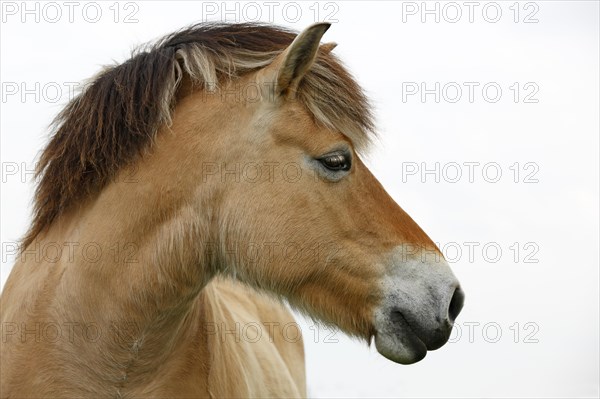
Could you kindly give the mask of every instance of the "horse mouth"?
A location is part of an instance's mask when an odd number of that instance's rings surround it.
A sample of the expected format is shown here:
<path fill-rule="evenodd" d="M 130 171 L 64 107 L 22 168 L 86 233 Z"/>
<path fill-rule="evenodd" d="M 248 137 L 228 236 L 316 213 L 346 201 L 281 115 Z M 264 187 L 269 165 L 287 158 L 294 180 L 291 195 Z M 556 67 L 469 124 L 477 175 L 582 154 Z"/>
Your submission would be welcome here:
<path fill-rule="evenodd" d="M 412 328 L 404 316 L 400 311 L 395 310 L 391 312 L 390 316 L 384 326 L 375 333 L 375 344 L 378 351 L 381 355 L 394 362 L 407 365 L 415 363 L 421 360 L 426 356 L 428 348 L 418 335 Z"/>

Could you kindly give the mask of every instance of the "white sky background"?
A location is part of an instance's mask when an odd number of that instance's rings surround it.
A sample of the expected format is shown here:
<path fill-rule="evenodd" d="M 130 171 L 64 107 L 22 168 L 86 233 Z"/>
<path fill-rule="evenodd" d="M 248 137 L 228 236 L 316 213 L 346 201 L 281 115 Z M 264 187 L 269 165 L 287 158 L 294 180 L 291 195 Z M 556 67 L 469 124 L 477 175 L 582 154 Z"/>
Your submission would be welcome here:
<path fill-rule="evenodd" d="M 599 7 L 596 1 L 559 1 L 520 3 L 517 23 L 514 2 L 477 2 L 471 24 L 468 7 L 458 1 L 463 18 L 452 24 L 456 9 L 439 2 L 440 22 L 431 14 L 421 21 L 422 2 L 354 2 L 298 3 L 302 17 L 295 23 L 295 7 L 276 3 L 273 21 L 300 30 L 316 20 L 338 20 L 323 39 L 339 43 L 335 51 L 347 64 L 376 105 L 380 139 L 366 161 L 395 200 L 440 244 L 468 295 L 453 341 L 415 365 L 401 366 L 382 358 L 374 349 L 335 333 L 336 343 L 327 342 L 323 329 L 316 343 L 308 322 L 303 322 L 310 396 L 502 397 L 551 396 L 599 396 L 598 236 L 599 170 Z M 75 9 L 72 24 L 64 2 L 57 2 L 63 14 L 57 23 L 49 23 L 56 11 L 38 3 L 40 22 L 35 22 L 35 15 L 22 15 L 21 2 L 4 2 L 1 31 L 1 127 L 2 189 L 1 197 L 2 285 L 15 261 L 8 248 L 28 227 L 33 185 L 27 170 L 46 141 L 48 123 L 68 100 L 68 82 L 79 82 L 95 74 L 101 65 L 124 61 L 135 46 L 207 17 L 203 10 L 219 9 L 210 19 L 221 19 L 222 3 L 148 1 L 117 4 L 120 13 L 115 24 L 114 2 L 98 2 L 102 15 L 97 24 L 86 21 L 82 15 L 83 1 Z M 432 90 L 439 81 L 441 100 L 436 104 L 433 94 L 403 96 L 408 88 L 419 87 L 423 81 Z M 229 21 L 255 17 L 255 9 L 238 2 L 238 11 L 226 15 Z M 33 93 L 21 98 L 21 82 L 29 88 L 50 84 L 37 103 Z M 492 86 L 485 99 L 481 88 L 489 82 L 503 90 L 498 102 L 487 101 L 496 96 Z M 486 22 L 482 10 L 488 4 L 486 19 L 495 19 L 495 3 L 503 12 L 498 23 Z M 421 175 L 423 168 L 434 169 L 438 162 L 441 174 L 439 183 L 433 174 Z M 463 88 L 461 100 L 451 103 L 456 94 L 451 81 Z M 269 6 L 259 1 L 264 22 L 269 20 Z M 465 82 L 477 82 L 472 103 Z M 498 166 L 502 174 L 497 183 L 490 183 Z M 477 162 L 470 182 L 467 163 Z M 124 23 L 125 16 L 134 11 L 135 23 Z M 18 8 L 16 16 L 6 12 L 9 3 Z M 452 184 L 459 164 L 463 176 Z M 519 88 L 519 100 L 515 101 L 515 81 Z M 88 8 L 88 19 L 94 19 L 94 10 Z M 523 23 L 527 15 L 538 23 Z M 56 85 L 63 89 L 57 102 Z M 8 94 L 16 83 L 19 93 Z M 470 258 L 469 245 L 475 248 Z"/>

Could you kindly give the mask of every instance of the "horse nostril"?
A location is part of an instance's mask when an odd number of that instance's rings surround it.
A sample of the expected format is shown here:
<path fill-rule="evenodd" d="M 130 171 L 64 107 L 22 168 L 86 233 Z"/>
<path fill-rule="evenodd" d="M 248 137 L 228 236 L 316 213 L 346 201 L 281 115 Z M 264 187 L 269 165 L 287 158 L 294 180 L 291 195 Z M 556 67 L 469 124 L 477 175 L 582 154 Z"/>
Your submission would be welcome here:
<path fill-rule="evenodd" d="M 452 298 L 449 305 L 448 312 L 448 316 L 451 323 L 453 323 L 456 318 L 459 314 L 463 308 L 465 295 L 460 286 L 456 288 Z"/>

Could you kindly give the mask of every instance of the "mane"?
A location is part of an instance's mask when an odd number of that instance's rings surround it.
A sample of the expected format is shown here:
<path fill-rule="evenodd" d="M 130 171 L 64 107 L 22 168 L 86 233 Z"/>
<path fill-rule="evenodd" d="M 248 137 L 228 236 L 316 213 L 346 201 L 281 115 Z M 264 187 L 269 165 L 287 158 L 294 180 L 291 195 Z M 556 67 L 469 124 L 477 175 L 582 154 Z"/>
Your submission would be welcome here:
<path fill-rule="evenodd" d="M 36 174 L 40 181 L 35 191 L 33 221 L 22 242 L 23 250 L 62 213 L 78 201 L 100 190 L 113 179 L 119 170 L 136 159 L 150 146 L 160 127 L 170 124 L 172 111 L 176 105 L 177 91 L 182 79 L 187 76 L 195 85 L 205 89 L 218 90 L 219 84 L 266 66 L 296 38 L 296 32 L 270 25 L 247 24 L 203 23 L 194 25 L 164 37 L 157 42 L 133 51 L 131 58 L 121 64 L 103 69 L 57 116 L 51 124 L 52 137 L 40 156 Z M 372 116 L 367 100 L 359 86 L 334 55 L 320 51 L 316 61 L 299 86 L 297 99 L 306 106 L 317 122 L 344 133 L 359 150 L 367 145 L 373 130 Z"/>

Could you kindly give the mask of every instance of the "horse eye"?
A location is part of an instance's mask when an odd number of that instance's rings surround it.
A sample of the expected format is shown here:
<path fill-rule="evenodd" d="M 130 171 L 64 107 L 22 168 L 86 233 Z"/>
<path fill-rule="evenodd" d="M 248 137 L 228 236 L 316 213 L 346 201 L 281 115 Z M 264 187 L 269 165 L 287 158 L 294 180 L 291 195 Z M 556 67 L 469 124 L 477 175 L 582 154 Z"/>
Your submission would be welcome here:
<path fill-rule="evenodd" d="M 319 159 L 319 160 L 323 166 L 332 171 L 348 171 L 351 167 L 351 163 L 348 157 L 343 154 L 337 153 L 333 154 L 327 155 Z"/>

